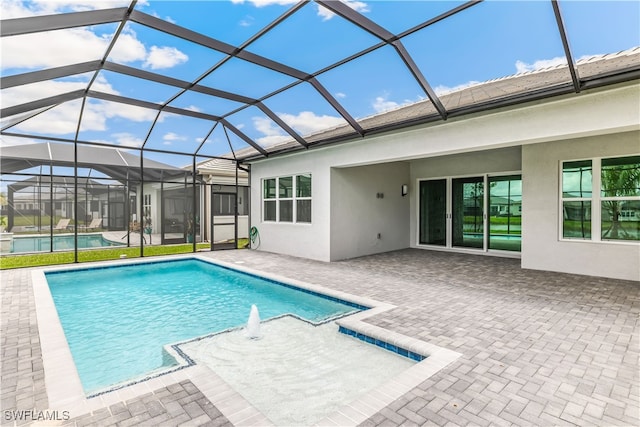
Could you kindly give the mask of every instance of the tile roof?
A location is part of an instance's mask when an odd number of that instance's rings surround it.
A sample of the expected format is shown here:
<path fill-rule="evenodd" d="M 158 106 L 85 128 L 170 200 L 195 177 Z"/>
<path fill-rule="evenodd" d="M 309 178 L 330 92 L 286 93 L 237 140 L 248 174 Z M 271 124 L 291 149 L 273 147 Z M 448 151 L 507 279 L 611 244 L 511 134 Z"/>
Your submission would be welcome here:
<path fill-rule="evenodd" d="M 508 100 L 520 95 L 524 96 L 541 91 L 548 91 L 553 88 L 572 89 L 572 82 L 569 69 L 566 63 L 498 78 L 469 86 L 441 95 L 440 100 L 450 114 L 464 113 L 465 108 L 477 106 L 498 105 L 503 100 Z M 608 76 L 621 72 L 640 69 L 640 46 L 615 53 L 588 57 L 576 61 L 578 75 L 581 80 L 597 78 L 601 76 Z M 360 119 L 359 122 L 365 131 L 371 131 L 399 123 L 405 126 L 419 121 L 440 120 L 438 112 L 429 100 L 425 99 L 411 104 L 402 106 L 392 110 Z M 361 138 L 348 124 L 305 136 L 305 140 L 312 144 L 321 142 Z M 294 139 L 289 139 L 267 147 L 270 152 L 279 152 L 296 150 L 302 148 Z M 254 158 L 259 154 L 253 147 L 236 151 L 235 156 L 240 160 Z"/>

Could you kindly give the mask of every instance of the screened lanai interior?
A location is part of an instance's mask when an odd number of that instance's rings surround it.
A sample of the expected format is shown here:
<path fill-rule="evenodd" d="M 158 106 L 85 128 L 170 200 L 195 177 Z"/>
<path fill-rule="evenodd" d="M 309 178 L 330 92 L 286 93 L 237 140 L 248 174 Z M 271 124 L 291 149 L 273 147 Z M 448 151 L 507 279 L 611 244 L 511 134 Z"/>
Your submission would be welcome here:
<path fill-rule="evenodd" d="M 129 230 L 154 211 L 154 226 L 164 243 L 185 242 L 193 225 L 202 225 L 199 239 L 206 240 L 202 215 L 212 189 L 198 179 L 198 165 L 224 158 L 247 170 L 252 160 L 364 138 L 375 134 L 426 122 L 445 122 L 451 118 L 565 94 L 579 95 L 585 90 L 639 78 L 639 2 L 593 1 L 550 1 L 513 2 L 491 1 L 243 1 L 150 1 L 108 1 L 4 1 L 0 34 L 2 43 L 1 112 L 3 214 L 17 211 L 8 205 L 8 192 L 51 193 L 51 187 L 64 188 L 75 227 L 63 230 L 76 236 L 88 228 L 102 205 L 94 203 L 106 193 L 112 206 L 122 202 L 121 213 L 109 212 L 100 228 Z M 89 148 L 117 148 L 119 157 L 136 156 L 135 165 L 119 168 Z M 44 156 L 45 142 L 61 147 L 66 156 Z M 59 218 L 50 209 L 46 222 L 51 236 Z M 31 162 L 28 154 L 39 149 L 41 161 Z M 154 191 L 138 193 L 146 184 L 156 183 Z M 600 61 L 611 54 L 617 55 L 613 61 Z M 134 241 L 143 247 L 147 242 L 140 238 Z M 44 231 L 41 218 L 36 231 Z"/>

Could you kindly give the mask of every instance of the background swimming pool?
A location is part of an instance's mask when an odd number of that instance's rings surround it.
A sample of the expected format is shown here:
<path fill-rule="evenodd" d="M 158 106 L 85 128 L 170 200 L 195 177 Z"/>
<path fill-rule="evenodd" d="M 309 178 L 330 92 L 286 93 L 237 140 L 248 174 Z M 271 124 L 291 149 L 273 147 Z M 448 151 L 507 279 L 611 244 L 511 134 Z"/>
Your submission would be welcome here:
<path fill-rule="evenodd" d="M 51 236 L 27 236 L 25 237 L 14 237 L 12 244 L 11 252 L 16 253 L 51 251 Z M 78 235 L 78 249 L 99 247 L 122 246 L 123 244 L 111 242 L 103 238 L 101 234 L 86 234 L 82 235 Z M 59 236 L 53 235 L 53 250 L 70 250 L 74 249 L 74 235 L 69 235 Z"/>
<path fill-rule="evenodd" d="M 167 365 L 161 348 L 166 344 L 246 324 L 251 304 L 257 304 L 262 320 L 286 313 L 292 313 L 315 322 L 357 310 L 351 306 L 289 288 L 264 279 L 230 270 L 200 260 L 173 261 L 47 273 L 46 278 L 85 392 L 90 393 L 122 381 L 138 377 Z"/>

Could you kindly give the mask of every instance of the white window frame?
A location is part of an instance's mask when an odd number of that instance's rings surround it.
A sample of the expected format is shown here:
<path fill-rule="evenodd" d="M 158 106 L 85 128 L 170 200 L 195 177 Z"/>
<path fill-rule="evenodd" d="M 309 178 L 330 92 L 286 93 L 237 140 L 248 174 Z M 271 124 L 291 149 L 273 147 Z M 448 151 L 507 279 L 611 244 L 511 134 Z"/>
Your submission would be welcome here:
<path fill-rule="evenodd" d="M 308 200 L 313 204 L 312 200 L 312 196 L 308 197 L 297 197 L 297 177 L 303 175 L 307 175 L 311 177 L 311 186 L 313 187 L 312 173 L 298 173 L 296 174 L 285 175 L 274 177 L 269 177 L 261 179 L 261 216 L 262 222 L 269 223 L 311 225 L 313 217 L 311 221 L 307 222 L 298 221 L 297 214 L 297 201 Z M 282 221 L 280 218 L 280 201 L 291 201 L 292 205 L 292 221 Z M 280 178 L 292 178 L 292 197 L 280 197 Z M 275 220 L 265 219 L 265 201 L 271 201 L 275 202 L 276 210 L 276 216 Z M 275 180 L 275 198 L 265 198 L 264 187 L 267 180 Z M 313 195 L 313 189 L 311 194 Z"/>
<path fill-rule="evenodd" d="M 609 200 L 636 200 L 640 201 L 640 196 L 622 196 L 612 197 L 602 196 L 602 184 L 601 180 L 602 166 L 602 160 L 613 159 L 638 156 L 638 154 L 624 155 L 576 159 L 564 160 L 559 163 L 559 220 L 558 233 L 560 241 L 573 242 L 586 242 L 639 245 L 640 241 L 628 240 L 602 239 L 602 202 Z M 587 161 L 591 161 L 592 179 L 592 192 L 591 197 L 576 197 L 572 198 L 564 197 L 563 190 L 563 174 L 564 164 L 577 161 Z M 564 205 L 566 201 L 591 201 L 591 238 L 578 238 L 564 237 L 563 233 Z"/>
<path fill-rule="evenodd" d="M 298 221 L 298 213 L 297 209 L 298 201 L 303 201 L 307 200 L 311 202 L 311 212 L 313 205 L 312 199 L 313 191 L 313 181 L 311 173 L 301 173 L 294 176 L 294 219 L 297 224 L 311 224 L 313 219 L 312 211 L 311 213 L 311 217 L 310 221 Z M 308 175 L 310 180 L 311 188 L 311 196 L 297 196 L 297 190 L 298 176 Z"/>

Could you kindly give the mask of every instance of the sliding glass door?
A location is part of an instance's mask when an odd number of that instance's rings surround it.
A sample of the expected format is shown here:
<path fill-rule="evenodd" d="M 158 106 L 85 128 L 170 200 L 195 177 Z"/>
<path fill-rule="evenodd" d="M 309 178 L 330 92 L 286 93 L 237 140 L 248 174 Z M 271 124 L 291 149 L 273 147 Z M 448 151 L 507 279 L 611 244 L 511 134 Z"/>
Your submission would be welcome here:
<path fill-rule="evenodd" d="M 484 177 L 471 177 L 469 178 L 458 178 L 452 180 L 452 245 L 457 247 L 484 248 Z"/>
<path fill-rule="evenodd" d="M 419 207 L 418 244 L 454 248 L 469 248 L 482 250 L 521 251 L 522 187 L 521 175 L 495 176 L 484 176 L 453 178 L 444 178 L 419 181 Z"/>
<path fill-rule="evenodd" d="M 446 195 L 447 183 L 446 179 L 440 179 L 420 182 L 420 207 L 419 244 L 425 244 L 443 246 L 447 244 L 446 239 L 447 197 Z"/>
<path fill-rule="evenodd" d="M 511 176 L 488 177 L 489 193 L 489 249 L 513 251 L 521 251 L 521 245 L 522 197 L 522 181 L 520 175 L 509 175 Z"/>

